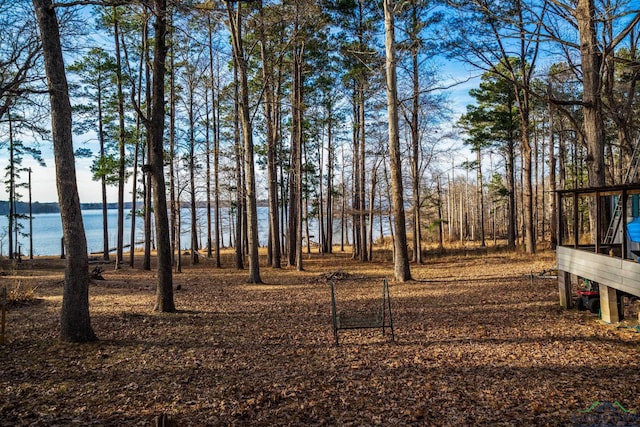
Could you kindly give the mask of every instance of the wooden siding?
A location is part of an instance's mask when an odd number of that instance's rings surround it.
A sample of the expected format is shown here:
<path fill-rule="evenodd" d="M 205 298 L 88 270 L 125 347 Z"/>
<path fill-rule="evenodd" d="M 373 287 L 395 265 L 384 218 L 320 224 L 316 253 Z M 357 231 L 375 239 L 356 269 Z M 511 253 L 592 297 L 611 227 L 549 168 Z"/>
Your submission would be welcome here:
<path fill-rule="evenodd" d="M 636 262 L 622 259 L 618 257 L 613 257 L 565 247 L 557 247 L 557 254 L 558 270 L 568 272 L 620 290 L 636 296 L 640 297 L 640 264 Z"/>

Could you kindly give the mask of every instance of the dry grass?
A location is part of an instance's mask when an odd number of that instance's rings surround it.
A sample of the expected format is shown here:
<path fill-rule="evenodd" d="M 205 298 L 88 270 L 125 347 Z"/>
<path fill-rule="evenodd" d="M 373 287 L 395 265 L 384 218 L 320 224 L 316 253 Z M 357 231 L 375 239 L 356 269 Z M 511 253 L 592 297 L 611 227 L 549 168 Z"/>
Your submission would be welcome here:
<path fill-rule="evenodd" d="M 128 267 L 115 271 L 105 265 L 105 280 L 92 283 L 90 300 L 93 326 L 101 341 L 84 345 L 60 343 L 57 338 L 62 272 L 59 260 L 40 259 L 32 269 L 27 263 L 11 273 L 11 279 L 36 288 L 41 304 L 13 307 L 8 313 L 7 344 L 0 349 L 0 425 L 149 425 L 162 412 L 178 425 L 565 425 L 596 401 L 618 401 L 628 408 L 640 408 L 639 333 L 599 322 L 592 314 L 559 309 L 555 281 L 531 276 L 556 264 L 551 252 L 535 256 L 491 251 L 482 255 L 462 252 L 456 255 L 429 258 L 424 266 L 412 266 L 413 283 L 390 283 L 397 342 L 392 343 L 377 330 L 341 331 L 341 346 L 334 346 L 330 320 L 329 288 L 324 276 L 339 270 L 350 275 L 336 284 L 338 303 L 344 310 L 378 303 L 383 277 L 391 278 L 393 269 L 387 252 L 376 253 L 374 263 L 360 264 L 341 254 L 305 258 L 305 271 L 261 269 L 265 285 L 245 284 L 246 272 L 213 268 L 209 260 L 175 275 L 177 314 L 152 313 L 155 274 Z M 230 256 L 224 260 L 226 266 L 232 265 Z"/>

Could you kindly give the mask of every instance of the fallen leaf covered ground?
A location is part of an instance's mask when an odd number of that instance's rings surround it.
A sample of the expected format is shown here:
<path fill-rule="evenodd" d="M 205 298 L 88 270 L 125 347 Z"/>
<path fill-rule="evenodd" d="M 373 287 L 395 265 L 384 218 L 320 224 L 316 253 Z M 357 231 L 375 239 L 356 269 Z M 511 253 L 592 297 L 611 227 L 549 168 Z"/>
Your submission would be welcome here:
<path fill-rule="evenodd" d="M 493 252 L 429 258 L 422 266 L 412 265 L 413 282 L 397 283 L 392 280 L 393 265 L 387 254 L 378 254 L 374 262 L 364 264 L 353 261 L 348 254 L 312 255 L 304 260 L 305 270 L 261 268 L 264 285 L 246 284 L 247 271 L 214 268 L 208 259 L 175 275 L 177 314 L 153 313 L 155 273 L 127 267 L 117 270 L 105 264 L 102 280 L 93 281 L 90 288 L 91 321 L 100 341 L 88 344 L 65 344 L 57 340 L 61 295 L 62 266 L 60 260 L 42 259 L 11 266 L 4 260 L 2 284 L 36 287 L 37 302 L 10 305 L 7 315 L 6 345 L 0 347 L 0 425 L 97 425 L 118 426 L 153 425 L 159 414 L 165 414 L 171 425 L 217 426 L 318 425 L 424 425 L 435 426 L 490 425 L 575 425 L 583 411 L 596 402 L 618 402 L 631 412 L 640 407 L 639 335 L 634 329 L 601 323 L 593 313 L 562 310 L 557 303 L 557 281 L 537 274 L 556 265 L 550 251 L 533 257 L 511 253 Z M 346 312 L 378 309 L 384 276 L 389 279 L 396 341 L 376 330 L 340 331 L 340 346 L 333 345 L 329 280 L 335 280 L 338 309 Z"/>

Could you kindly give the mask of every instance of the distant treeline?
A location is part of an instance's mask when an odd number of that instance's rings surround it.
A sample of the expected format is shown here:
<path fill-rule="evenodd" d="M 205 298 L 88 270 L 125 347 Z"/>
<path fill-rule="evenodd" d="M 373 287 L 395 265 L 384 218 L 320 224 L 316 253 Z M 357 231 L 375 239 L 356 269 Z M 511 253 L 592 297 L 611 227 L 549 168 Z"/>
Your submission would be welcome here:
<path fill-rule="evenodd" d="M 33 214 L 56 213 L 60 212 L 59 204 L 56 202 L 40 203 L 42 202 L 33 202 L 32 207 Z M 29 214 L 29 203 L 20 201 L 16 203 L 16 214 Z M 96 203 L 81 203 L 81 210 L 97 210 L 102 209 L 102 203 L 98 202 Z M 9 201 L 0 201 L 0 216 L 9 214 Z M 259 200 L 257 206 L 264 207 L 268 206 L 268 200 Z M 118 205 L 117 202 L 107 204 L 108 209 L 117 209 Z M 131 202 L 125 202 L 124 207 L 125 211 L 130 211 L 132 206 Z M 197 203 L 197 208 L 206 208 L 206 202 L 202 201 Z M 227 201 L 221 201 L 220 206 L 223 207 L 228 207 L 232 205 Z M 137 208 L 140 209 L 143 207 L 143 201 L 137 201 Z M 186 208 L 189 206 L 187 202 L 182 202 L 182 207 Z"/>
<path fill-rule="evenodd" d="M 59 204 L 56 202 L 40 203 L 42 202 L 32 202 L 32 210 L 33 214 L 56 213 L 60 212 Z M 20 202 L 16 202 L 16 213 L 21 214 L 29 214 L 29 204 L 26 202 Z M 82 203 L 80 207 L 84 210 L 91 210 L 102 209 L 102 203 Z M 9 211 L 9 201 L 0 201 L 0 215 L 8 215 Z M 117 203 L 108 203 L 108 209 L 117 209 Z M 131 206 L 130 202 L 125 203 L 125 208 L 130 210 Z"/>

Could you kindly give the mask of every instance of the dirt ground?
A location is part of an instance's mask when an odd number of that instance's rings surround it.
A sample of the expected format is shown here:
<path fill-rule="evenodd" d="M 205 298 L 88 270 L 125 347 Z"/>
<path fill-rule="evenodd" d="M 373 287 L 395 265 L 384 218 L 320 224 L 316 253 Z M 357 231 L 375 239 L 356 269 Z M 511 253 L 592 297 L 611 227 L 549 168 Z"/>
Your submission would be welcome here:
<path fill-rule="evenodd" d="M 216 270 L 209 259 L 174 276 L 176 314 L 153 313 L 155 273 L 128 267 L 115 271 L 112 264 L 104 265 L 104 281 L 94 281 L 90 288 L 91 323 L 100 340 L 86 345 L 62 343 L 57 340 L 63 270 L 59 259 L 38 259 L 11 266 L 7 260 L 0 262 L 1 286 L 35 288 L 36 302 L 11 305 L 7 313 L 6 344 L 0 347 L 0 425 L 65 425 L 152 426 L 160 414 L 166 414 L 170 425 L 218 426 L 321 425 L 426 425 L 431 426 L 578 425 L 605 405 L 618 416 L 634 417 L 640 406 L 640 333 L 628 326 L 603 324 L 593 313 L 562 310 L 558 304 L 556 279 L 537 276 L 555 265 L 553 252 L 534 256 L 490 251 L 485 254 L 460 254 L 428 259 L 423 266 L 412 265 L 413 282 L 394 283 L 389 254 L 377 254 L 375 262 L 363 264 L 353 261 L 348 254 L 313 255 L 304 260 L 305 270 L 261 268 L 264 285 L 245 284 L 247 272 L 232 269 L 231 259 L 224 258 L 226 268 Z M 379 330 L 340 331 L 340 346 L 334 345 L 328 277 L 335 277 L 338 310 L 378 310 L 384 277 L 389 278 L 396 342 Z"/>

